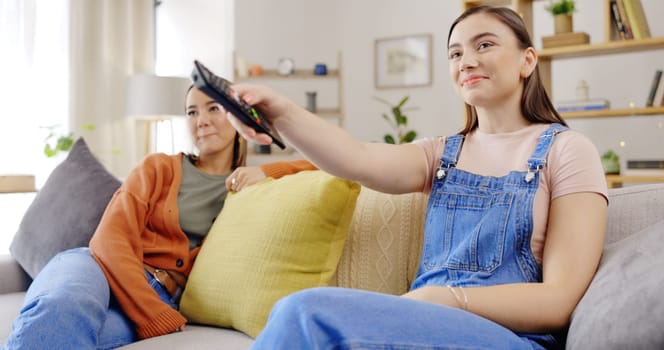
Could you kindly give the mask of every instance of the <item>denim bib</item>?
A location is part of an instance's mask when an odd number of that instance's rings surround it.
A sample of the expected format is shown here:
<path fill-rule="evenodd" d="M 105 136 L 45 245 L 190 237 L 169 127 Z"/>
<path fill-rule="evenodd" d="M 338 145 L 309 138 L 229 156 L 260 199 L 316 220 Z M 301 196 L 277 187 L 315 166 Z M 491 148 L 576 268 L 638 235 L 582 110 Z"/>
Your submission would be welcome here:
<path fill-rule="evenodd" d="M 528 160 L 528 171 L 512 171 L 503 177 L 481 176 L 455 168 L 464 139 L 464 135 L 454 135 L 447 138 L 440 165 L 435 174 L 428 204 L 424 233 L 424 244 L 417 276 L 412 286 L 412 290 L 426 285 L 483 286 L 510 283 L 542 281 L 542 272 L 530 248 L 533 226 L 533 206 L 535 194 L 539 186 L 540 172 L 546 165 L 547 154 L 556 135 L 568 129 L 560 124 L 553 124 L 541 134 L 535 150 Z"/>

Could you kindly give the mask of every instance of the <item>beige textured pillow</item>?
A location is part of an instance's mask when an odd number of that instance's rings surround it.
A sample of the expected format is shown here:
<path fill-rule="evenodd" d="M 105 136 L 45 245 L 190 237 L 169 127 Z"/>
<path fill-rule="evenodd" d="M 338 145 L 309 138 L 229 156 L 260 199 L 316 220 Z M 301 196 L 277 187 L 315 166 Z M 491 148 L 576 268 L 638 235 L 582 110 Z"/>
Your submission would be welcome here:
<path fill-rule="evenodd" d="M 413 193 L 396 195 L 382 193 L 363 187 L 359 196 L 354 216 L 349 229 L 347 241 L 336 274 L 332 280 L 331 285 L 399 295 L 408 291 L 418 268 L 419 258 L 423 237 L 424 216 L 428 197 L 421 193 Z"/>
<path fill-rule="evenodd" d="M 328 285 L 339 261 L 360 188 L 357 183 L 337 178 L 321 171 L 305 171 L 276 180 L 269 179 L 228 196 L 224 207 L 211 229 L 193 267 L 180 304 L 181 311 L 190 322 L 234 328 L 255 338 L 263 328 L 273 304 L 279 299 L 295 291 L 310 287 Z"/>

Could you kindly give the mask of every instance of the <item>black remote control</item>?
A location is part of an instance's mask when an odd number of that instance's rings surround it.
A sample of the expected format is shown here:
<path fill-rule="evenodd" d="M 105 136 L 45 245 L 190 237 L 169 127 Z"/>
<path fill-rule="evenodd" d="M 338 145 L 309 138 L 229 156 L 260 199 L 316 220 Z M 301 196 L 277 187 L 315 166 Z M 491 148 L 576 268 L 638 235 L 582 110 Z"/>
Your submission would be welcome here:
<path fill-rule="evenodd" d="M 225 109 L 239 119 L 245 124 L 260 133 L 264 133 L 270 136 L 275 144 L 281 149 L 285 149 L 285 145 L 282 140 L 276 129 L 273 128 L 269 121 L 262 117 L 257 110 L 240 99 L 234 94 L 231 88 L 231 82 L 214 74 L 201 63 L 195 59 L 193 69 L 191 76 L 194 86 L 222 105 Z"/>

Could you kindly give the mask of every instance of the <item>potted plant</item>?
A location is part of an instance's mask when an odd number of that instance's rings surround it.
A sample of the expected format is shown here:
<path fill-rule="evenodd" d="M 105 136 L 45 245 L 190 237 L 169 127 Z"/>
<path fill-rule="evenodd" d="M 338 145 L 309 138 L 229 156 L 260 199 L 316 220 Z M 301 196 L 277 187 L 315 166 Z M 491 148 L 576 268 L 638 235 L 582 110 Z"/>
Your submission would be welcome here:
<path fill-rule="evenodd" d="M 601 156 L 601 161 L 605 174 L 620 174 L 620 167 L 619 158 L 617 154 L 612 150 L 608 150 L 603 154 Z"/>
<path fill-rule="evenodd" d="M 417 137 L 417 132 L 413 130 L 407 130 L 408 119 L 403 111 L 416 109 L 416 107 L 410 107 L 404 110 L 404 106 L 408 101 L 410 96 L 404 96 L 396 105 L 392 105 L 390 102 L 375 96 L 376 100 L 390 107 L 392 118 L 386 113 L 381 114 L 383 117 L 394 131 L 394 135 L 390 134 L 384 135 L 384 140 L 386 143 L 395 144 L 407 143 L 412 141 Z"/>
<path fill-rule="evenodd" d="M 61 153 L 65 153 L 69 151 L 73 145 L 75 140 L 73 132 L 69 132 L 64 134 L 57 131 L 61 128 L 61 125 L 51 125 L 53 126 L 43 127 L 43 128 L 48 130 L 48 134 L 44 140 L 44 153 L 47 158 L 51 158 Z M 80 128 L 84 131 L 93 131 L 95 128 L 94 124 L 90 123 L 86 123 Z"/>
<path fill-rule="evenodd" d="M 547 9 L 554 17 L 554 24 L 555 34 L 573 32 L 573 13 L 575 10 L 575 4 L 573 0 L 554 0 L 556 1 L 551 1 L 547 7 Z"/>

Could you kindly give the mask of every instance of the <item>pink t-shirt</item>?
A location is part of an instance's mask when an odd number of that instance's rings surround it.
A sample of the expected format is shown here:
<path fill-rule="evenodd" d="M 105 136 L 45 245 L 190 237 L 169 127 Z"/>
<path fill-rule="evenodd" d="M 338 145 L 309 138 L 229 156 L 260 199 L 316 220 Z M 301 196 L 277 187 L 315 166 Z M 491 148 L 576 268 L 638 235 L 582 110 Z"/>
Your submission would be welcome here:
<path fill-rule="evenodd" d="M 571 129 L 556 135 L 548 154 L 546 166 L 541 173 L 539 187 L 535 196 L 533 212 L 534 227 L 531 242 L 531 248 L 536 259 L 541 264 L 542 260 L 550 202 L 557 197 L 576 192 L 595 192 L 603 195 L 608 201 L 606 181 L 597 149 L 587 137 Z M 458 159 L 457 168 L 479 175 L 501 177 L 513 170 L 528 171 L 527 161 L 534 151 L 541 133 L 548 128 L 550 124 L 534 124 L 518 131 L 507 133 L 489 134 L 476 130 L 466 136 Z M 433 176 L 440 163 L 445 144 L 445 137 L 418 139 L 413 142 L 425 151 L 428 170 L 428 175 L 424 192 L 430 192 Z"/>

